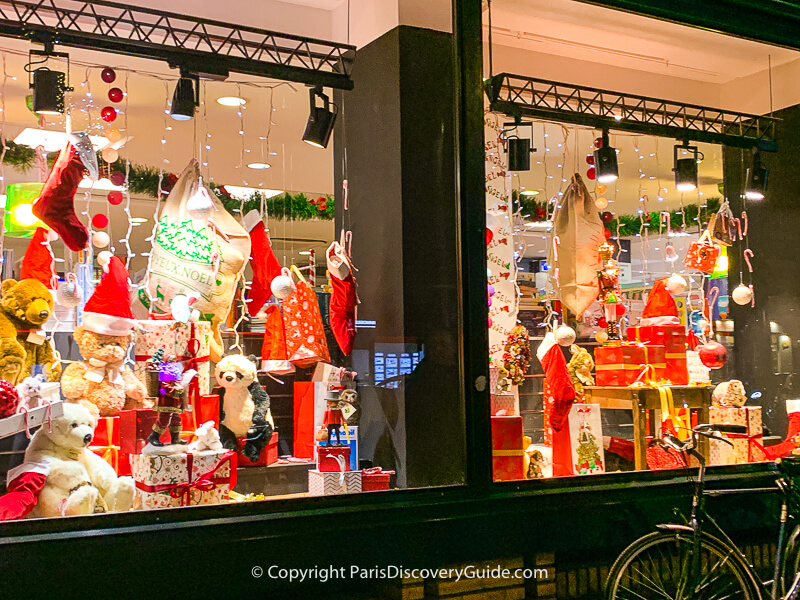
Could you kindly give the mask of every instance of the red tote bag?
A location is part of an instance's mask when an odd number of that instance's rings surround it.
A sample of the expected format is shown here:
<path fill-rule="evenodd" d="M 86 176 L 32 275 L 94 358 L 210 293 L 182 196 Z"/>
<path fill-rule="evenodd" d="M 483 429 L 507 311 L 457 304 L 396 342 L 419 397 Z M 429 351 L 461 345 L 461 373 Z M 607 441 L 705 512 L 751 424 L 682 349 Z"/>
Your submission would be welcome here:
<path fill-rule="evenodd" d="M 330 362 L 330 356 L 326 340 L 321 314 L 316 294 L 294 264 L 291 268 L 299 280 L 294 286 L 294 290 L 290 296 L 282 301 L 283 319 L 288 359 L 294 365 L 305 368 L 312 367 L 318 362 Z"/>

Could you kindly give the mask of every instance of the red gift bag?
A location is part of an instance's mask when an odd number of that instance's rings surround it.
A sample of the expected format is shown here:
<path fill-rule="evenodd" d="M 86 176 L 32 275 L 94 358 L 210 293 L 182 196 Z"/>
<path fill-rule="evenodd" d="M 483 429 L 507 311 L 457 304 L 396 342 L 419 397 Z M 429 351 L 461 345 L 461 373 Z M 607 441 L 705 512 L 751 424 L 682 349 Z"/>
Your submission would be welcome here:
<path fill-rule="evenodd" d="M 261 370 L 269 373 L 280 374 L 286 374 L 294 372 L 295 368 L 293 364 L 289 362 L 287 353 L 286 338 L 282 314 L 280 308 L 276 305 L 269 305 L 265 311 L 267 315 L 261 355 L 262 361 Z"/>
<path fill-rule="evenodd" d="M 311 382 L 294 382 L 293 415 L 293 455 L 297 458 L 314 459 L 315 433 L 316 428 L 315 421 L 315 384 Z"/>
<path fill-rule="evenodd" d="M 282 301 L 283 321 L 286 338 L 286 348 L 289 362 L 297 366 L 305 368 L 314 366 L 318 362 L 330 362 L 330 356 L 326 340 L 321 314 L 316 295 L 296 266 L 292 265 L 291 269 L 297 276 L 299 280 L 290 296 Z"/>
<path fill-rule="evenodd" d="M 694 269 L 709 274 L 713 272 L 718 260 L 720 253 L 720 249 L 711 242 L 710 234 L 707 229 L 697 241 L 691 243 L 687 252 L 684 263 L 687 268 Z"/>

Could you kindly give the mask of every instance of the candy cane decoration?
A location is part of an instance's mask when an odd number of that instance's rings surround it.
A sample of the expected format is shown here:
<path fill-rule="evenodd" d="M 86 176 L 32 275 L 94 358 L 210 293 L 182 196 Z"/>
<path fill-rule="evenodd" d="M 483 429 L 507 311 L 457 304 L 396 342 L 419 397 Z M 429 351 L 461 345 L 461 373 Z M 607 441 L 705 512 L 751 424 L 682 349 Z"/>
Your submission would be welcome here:
<path fill-rule="evenodd" d="M 713 333 L 713 310 L 717 303 L 719 292 L 720 291 L 718 287 L 714 287 L 709 293 L 707 298 L 708 308 L 708 314 L 709 338 Z"/>
<path fill-rule="evenodd" d="M 671 213 L 663 210 L 660 214 L 660 235 L 662 231 L 661 225 L 666 223 L 667 235 L 670 236 L 671 234 Z"/>
<path fill-rule="evenodd" d="M 554 234 L 553 239 L 553 247 L 554 259 L 557 266 L 558 262 L 558 247 L 560 243 L 560 237 Z M 554 272 L 554 278 L 557 286 L 560 287 L 559 269 L 556 265 Z"/>
<path fill-rule="evenodd" d="M 754 257 L 753 251 L 748 248 L 744 250 L 743 255 L 748 267 L 750 273 L 753 273 L 753 268 L 750 259 Z"/>
<path fill-rule="evenodd" d="M 347 179 L 343 179 L 343 201 L 344 211 L 348 210 L 349 206 L 349 184 Z"/>
<path fill-rule="evenodd" d="M 747 212 L 743 210 L 742 215 L 742 220 L 744 223 L 744 234 L 742 235 L 746 236 L 748 233 L 749 225 Z"/>

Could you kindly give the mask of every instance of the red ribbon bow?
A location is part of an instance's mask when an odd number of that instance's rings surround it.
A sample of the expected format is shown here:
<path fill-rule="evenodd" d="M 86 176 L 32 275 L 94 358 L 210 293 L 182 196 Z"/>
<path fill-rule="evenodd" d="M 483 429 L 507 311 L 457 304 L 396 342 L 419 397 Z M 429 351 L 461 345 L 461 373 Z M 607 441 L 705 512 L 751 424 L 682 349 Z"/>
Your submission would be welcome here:
<path fill-rule="evenodd" d="M 196 489 L 204 492 L 214 490 L 220 484 L 229 483 L 232 490 L 236 484 L 236 474 L 235 453 L 228 450 L 213 468 L 191 480 L 191 475 L 193 463 L 193 456 L 192 452 L 187 452 L 187 472 L 190 480 L 186 483 L 151 485 L 136 481 L 136 487 L 143 491 L 152 493 L 169 492 L 170 498 L 181 498 L 181 506 L 188 506 L 191 499 L 191 490 Z M 227 463 L 230 463 L 230 477 L 216 477 L 216 472 Z"/>

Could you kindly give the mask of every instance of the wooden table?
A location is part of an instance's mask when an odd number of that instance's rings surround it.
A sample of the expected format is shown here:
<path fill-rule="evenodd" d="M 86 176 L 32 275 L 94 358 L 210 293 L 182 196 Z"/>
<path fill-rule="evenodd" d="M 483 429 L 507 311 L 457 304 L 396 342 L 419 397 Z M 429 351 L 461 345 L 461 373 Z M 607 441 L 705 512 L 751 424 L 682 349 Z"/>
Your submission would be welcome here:
<path fill-rule="evenodd" d="M 647 434 L 655 435 L 656 421 L 655 414 L 650 414 L 650 432 L 647 426 L 647 411 L 661 411 L 660 396 L 657 389 L 650 387 L 630 388 L 593 386 L 584 388 L 585 395 L 584 404 L 598 404 L 601 409 L 618 409 L 631 410 L 633 414 L 634 442 L 635 470 L 643 470 L 647 468 L 646 458 Z M 687 408 L 699 411 L 699 423 L 708 423 L 712 390 L 710 386 L 671 386 L 675 408 Z M 698 449 L 708 462 L 709 456 L 708 440 L 700 435 L 698 442 Z"/>

